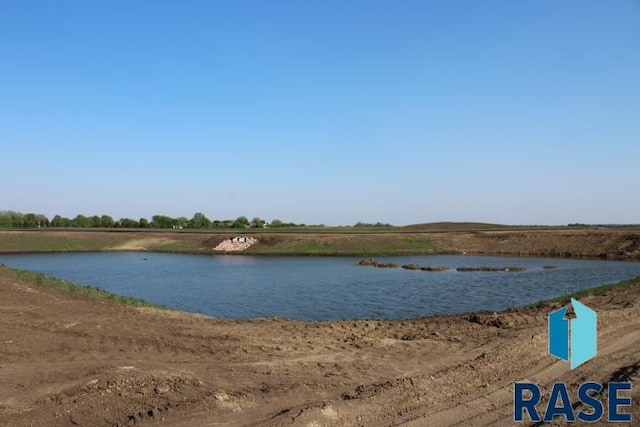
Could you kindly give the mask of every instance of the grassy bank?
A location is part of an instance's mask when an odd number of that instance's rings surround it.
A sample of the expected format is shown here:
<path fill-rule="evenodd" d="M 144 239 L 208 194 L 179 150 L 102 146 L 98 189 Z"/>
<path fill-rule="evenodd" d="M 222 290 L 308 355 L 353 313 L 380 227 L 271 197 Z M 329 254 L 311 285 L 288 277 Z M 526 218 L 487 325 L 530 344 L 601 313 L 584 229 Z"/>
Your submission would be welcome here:
<path fill-rule="evenodd" d="M 85 251 L 100 251 L 126 243 L 131 238 L 129 235 L 116 233 L 102 233 L 98 232 L 90 233 L 79 233 L 62 231 L 58 232 L 49 232 L 31 231 L 27 232 L 19 231 L 5 231 L 0 233 L 0 251 L 5 252 L 62 252 Z"/>
<path fill-rule="evenodd" d="M 61 231 L 45 230 L 41 231 L 0 231 L 0 253 L 41 252 L 123 251 L 141 251 L 187 253 L 216 253 L 212 250 L 222 241 L 241 233 L 237 232 L 208 232 L 204 233 L 188 232 L 124 231 Z M 257 236 L 258 243 L 243 253 L 253 255 L 352 255 L 354 256 L 428 254 L 445 252 L 435 245 L 428 234 L 398 233 L 272 233 L 262 232 Z M 248 235 L 255 235 L 251 232 L 244 232 Z"/>
<path fill-rule="evenodd" d="M 25 284 L 37 287 L 46 288 L 55 292 L 63 293 L 82 297 L 90 299 L 105 300 L 136 307 L 146 307 L 168 309 L 167 307 L 142 300 L 137 298 L 124 296 L 106 291 L 101 288 L 78 284 L 49 276 L 25 270 L 11 268 L 0 264 L 0 276 Z"/>
<path fill-rule="evenodd" d="M 430 237 L 423 235 L 371 234 L 319 234 L 315 235 L 267 235 L 259 237 L 259 242 L 246 251 L 247 254 L 264 255 L 322 255 L 345 256 L 349 255 L 360 256 L 381 256 L 443 253 L 443 251 L 436 247 Z"/>
<path fill-rule="evenodd" d="M 595 295 L 600 295 L 614 289 L 621 289 L 639 285 L 640 283 L 640 276 L 638 276 L 633 278 L 610 284 L 607 284 L 591 288 L 581 290 L 554 298 L 546 300 L 542 300 L 532 304 L 528 304 L 527 307 L 536 307 L 543 306 L 555 303 L 566 304 L 573 298 L 578 299 L 588 296 Z"/>

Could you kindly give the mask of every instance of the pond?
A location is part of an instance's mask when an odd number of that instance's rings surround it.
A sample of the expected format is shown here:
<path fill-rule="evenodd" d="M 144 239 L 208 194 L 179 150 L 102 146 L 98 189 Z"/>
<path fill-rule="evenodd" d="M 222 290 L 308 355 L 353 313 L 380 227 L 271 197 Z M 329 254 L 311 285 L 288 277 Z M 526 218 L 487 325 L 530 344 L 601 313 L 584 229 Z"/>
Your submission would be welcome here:
<path fill-rule="evenodd" d="M 102 288 L 123 295 L 136 297 L 177 309 L 233 319 L 274 316 L 303 320 L 370 319 L 401 319 L 438 314 L 448 314 L 479 310 L 500 310 L 562 295 L 578 290 L 640 276 L 640 262 L 446 255 L 379 258 L 383 262 L 448 266 L 450 270 L 438 272 L 414 271 L 397 268 L 388 269 L 358 266 L 360 258 L 340 257 L 264 257 L 115 252 L 107 253 L 28 254 L 0 255 L 0 263 Z M 526 271 L 510 272 L 460 272 L 455 269 L 461 266 L 523 266 Z M 553 269 L 545 269 L 547 265 L 558 266 Z"/>

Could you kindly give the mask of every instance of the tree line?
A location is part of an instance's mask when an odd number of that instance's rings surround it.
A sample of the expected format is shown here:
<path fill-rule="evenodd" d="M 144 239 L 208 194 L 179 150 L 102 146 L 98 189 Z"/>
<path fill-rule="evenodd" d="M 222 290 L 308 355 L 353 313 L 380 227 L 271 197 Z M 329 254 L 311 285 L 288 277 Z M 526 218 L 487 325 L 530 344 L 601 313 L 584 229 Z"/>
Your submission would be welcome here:
<path fill-rule="evenodd" d="M 256 216 L 251 220 L 244 216 L 240 216 L 234 220 L 212 220 L 208 218 L 201 212 L 195 213 L 192 218 L 180 217 L 172 217 L 164 215 L 155 215 L 149 220 L 143 217 L 138 219 L 126 218 L 115 219 L 108 215 L 101 215 L 87 216 L 79 214 L 73 218 L 68 218 L 57 214 L 50 220 L 46 215 L 33 213 L 24 213 L 13 211 L 0 211 L 0 228 L 10 229 L 39 228 L 121 228 L 134 229 L 138 228 L 185 229 L 214 229 L 263 228 L 302 227 L 306 224 L 287 223 L 275 218 L 270 223 Z"/>

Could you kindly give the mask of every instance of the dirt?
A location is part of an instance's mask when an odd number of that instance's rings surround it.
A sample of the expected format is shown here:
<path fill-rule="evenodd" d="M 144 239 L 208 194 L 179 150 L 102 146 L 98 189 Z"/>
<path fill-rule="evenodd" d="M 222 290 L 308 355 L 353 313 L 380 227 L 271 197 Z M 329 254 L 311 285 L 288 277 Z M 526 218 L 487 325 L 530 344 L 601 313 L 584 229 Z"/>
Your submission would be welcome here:
<path fill-rule="evenodd" d="M 173 240 L 169 238 L 151 237 L 142 238 L 131 240 L 124 243 L 109 248 L 109 250 L 118 251 L 146 251 L 153 247 L 161 245 L 165 245 L 173 242 Z"/>
<path fill-rule="evenodd" d="M 569 257 L 585 257 L 609 259 L 640 259 L 640 232 L 636 230 L 612 229 L 582 229 L 578 230 L 560 230 L 496 231 L 453 233 L 437 233 L 433 235 L 434 240 L 441 249 L 460 253 L 504 255 L 530 256 Z"/>
<path fill-rule="evenodd" d="M 146 425 L 200 426 L 385 426 L 512 425 L 513 381 L 529 380 L 539 383 L 547 392 L 552 382 L 565 381 L 570 388 L 589 379 L 597 381 L 624 380 L 634 382 L 632 416 L 640 421 L 640 283 L 580 299 L 599 313 L 599 350 L 595 358 L 572 371 L 566 363 L 547 355 L 547 314 L 559 305 L 516 309 L 500 313 L 482 312 L 399 321 L 298 322 L 275 318 L 232 321 L 179 312 L 129 307 L 105 300 L 89 299 L 20 282 L 0 274 L 0 426 L 103 426 Z"/>

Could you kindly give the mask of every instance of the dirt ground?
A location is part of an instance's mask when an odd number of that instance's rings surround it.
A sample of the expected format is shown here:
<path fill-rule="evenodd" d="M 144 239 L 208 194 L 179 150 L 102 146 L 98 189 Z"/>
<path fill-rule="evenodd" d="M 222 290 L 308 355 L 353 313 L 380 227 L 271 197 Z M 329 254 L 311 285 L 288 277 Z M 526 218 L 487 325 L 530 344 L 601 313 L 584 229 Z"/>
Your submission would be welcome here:
<path fill-rule="evenodd" d="M 633 229 L 586 229 L 566 230 L 492 231 L 469 232 L 459 233 L 433 233 L 432 237 L 437 246 L 447 251 L 483 254 L 527 256 L 575 257 L 584 257 L 625 260 L 629 259 L 640 260 L 640 231 Z"/>
<path fill-rule="evenodd" d="M 584 381 L 632 380 L 632 411 L 637 426 L 640 415 L 640 284 L 580 299 L 599 313 L 599 347 L 597 357 L 571 372 L 566 362 L 548 356 L 546 316 L 559 305 L 517 309 L 502 313 L 484 312 L 401 321 L 296 322 L 280 319 L 232 321 L 179 312 L 129 307 L 105 300 L 88 299 L 16 281 L 0 274 L 0 426 L 95 426 L 154 425 L 191 426 L 387 426 L 512 425 L 513 415 L 513 382 L 525 380 L 537 382 L 547 391 L 553 382 L 564 381 L 573 389 Z"/>

